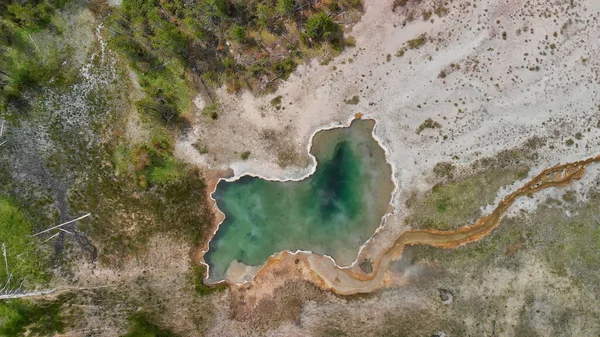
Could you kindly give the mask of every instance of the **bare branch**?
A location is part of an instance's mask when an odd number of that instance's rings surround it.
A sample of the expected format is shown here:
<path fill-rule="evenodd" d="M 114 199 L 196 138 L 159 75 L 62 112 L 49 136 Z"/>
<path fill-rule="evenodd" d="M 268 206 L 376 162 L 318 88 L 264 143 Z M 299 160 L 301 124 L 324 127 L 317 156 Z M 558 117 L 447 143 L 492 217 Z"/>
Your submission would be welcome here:
<path fill-rule="evenodd" d="M 54 238 L 60 234 L 61 233 L 57 233 L 53 235 L 46 239 L 47 240 L 42 241 L 42 243 L 44 243 Z"/>
<path fill-rule="evenodd" d="M 68 287 L 51 289 L 22 293 L 18 293 L 22 287 L 23 281 L 20 287 L 16 290 L 10 293 L 4 293 L 0 292 L 0 300 L 28 297 L 47 296 L 45 295 L 56 293 L 60 293 L 76 291 L 88 291 L 97 289 L 110 288 L 115 287 L 115 285 L 105 285 L 89 287 Z"/>
<path fill-rule="evenodd" d="M 0 293 L 4 292 L 6 290 L 10 283 L 12 279 L 13 275 L 11 273 L 9 276 L 8 274 L 8 279 L 6 284 L 5 285 L 0 291 Z"/>
<path fill-rule="evenodd" d="M 7 299 L 13 299 L 17 298 L 30 297 L 44 295 L 49 294 L 55 292 L 55 289 L 49 289 L 51 290 L 33 291 L 35 292 L 24 293 L 10 294 L 4 295 L 0 295 L 0 300 Z"/>
<path fill-rule="evenodd" d="M 18 288 L 14 291 L 12 292 L 14 293 L 18 293 L 21 289 L 23 285 L 24 281 L 25 280 L 22 280 Z"/>
<path fill-rule="evenodd" d="M 46 64 L 46 60 L 44 56 L 39 48 L 37 44 L 31 35 L 31 34 L 28 33 L 28 37 L 29 36 L 41 57 L 42 57 L 44 64 Z"/>
<path fill-rule="evenodd" d="M 9 275 L 8 261 L 7 260 L 6 245 L 4 241 L 2 244 L 2 246 L 3 254 L 5 262 L 6 272 L 7 275 Z"/>
<path fill-rule="evenodd" d="M 592 212 L 592 216 L 594 220 L 595 220 L 598 225 L 600 225 L 600 218 L 593 213 Z"/>
<path fill-rule="evenodd" d="M 53 227 L 47 229 L 37 233 L 32 236 L 36 236 L 38 235 L 52 230 L 77 221 L 87 217 L 91 215 L 91 213 L 89 213 L 80 217 L 66 222 Z"/>

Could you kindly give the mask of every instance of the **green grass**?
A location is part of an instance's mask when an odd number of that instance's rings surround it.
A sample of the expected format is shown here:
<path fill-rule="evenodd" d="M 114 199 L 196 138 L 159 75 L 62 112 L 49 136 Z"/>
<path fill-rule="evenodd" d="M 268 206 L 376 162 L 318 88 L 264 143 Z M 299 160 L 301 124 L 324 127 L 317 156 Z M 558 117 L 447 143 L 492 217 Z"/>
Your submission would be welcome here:
<path fill-rule="evenodd" d="M 151 184 L 162 184 L 179 179 L 183 175 L 183 171 L 182 166 L 177 163 L 175 158 L 169 158 L 160 166 L 155 166 L 151 168 L 148 177 L 148 182 Z"/>
<path fill-rule="evenodd" d="M 113 156 L 113 162 L 115 166 L 117 174 L 126 174 L 130 171 L 130 167 L 133 161 L 132 156 L 131 150 L 127 145 L 121 144 L 114 149 Z"/>
<path fill-rule="evenodd" d="M 202 265 L 203 266 L 192 266 L 189 272 L 189 279 L 193 285 L 195 293 L 200 296 L 204 296 L 223 291 L 227 289 L 227 285 L 223 284 L 214 285 L 210 286 L 205 285 L 203 281 L 206 276 L 206 267 Z"/>
<path fill-rule="evenodd" d="M 4 197 L 0 196 L 0 245 L 4 243 L 6 247 L 7 257 L 9 269 L 9 273 L 13 274 L 12 288 L 18 288 L 19 284 L 22 280 L 27 280 L 28 283 L 41 282 L 46 281 L 49 276 L 45 271 L 46 267 L 46 257 L 37 247 L 38 241 L 30 235 L 33 235 L 31 222 L 26 218 L 24 213 L 14 204 Z M 0 250 L 0 284 L 4 285 L 8 278 L 3 257 Z"/>
<path fill-rule="evenodd" d="M 174 141 L 171 135 L 164 129 L 159 126 L 152 128 L 151 140 L 133 148 L 129 147 L 125 144 L 118 145 L 113 151 L 113 163 L 118 173 L 132 176 L 137 182 L 139 186 L 145 189 L 155 185 L 164 184 L 177 180 L 185 175 L 186 165 L 176 159 L 173 155 Z"/>
<path fill-rule="evenodd" d="M 411 205 L 412 213 L 407 219 L 407 223 L 422 228 L 432 228 L 440 230 L 453 229 L 472 222 L 481 215 L 480 207 L 493 203 L 498 191 L 501 187 L 512 183 L 517 180 L 524 178 L 528 172 L 528 168 L 523 166 L 500 169 L 496 169 L 481 173 L 449 183 L 437 185 L 418 200 Z"/>
<path fill-rule="evenodd" d="M 523 213 L 515 217 L 504 218 L 498 228 L 489 235 L 476 242 L 456 248 L 450 251 L 426 246 L 416 246 L 408 248 L 414 260 L 428 260 L 449 270 L 464 272 L 467 268 L 484 269 L 492 264 L 509 268 L 514 268 L 522 257 L 532 255 L 545 262 L 554 274 L 561 277 L 571 277 L 575 284 L 598 290 L 597 281 L 600 268 L 600 227 L 593 218 L 600 213 L 600 194 L 594 186 L 588 200 L 584 203 L 579 202 L 563 202 L 557 199 L 549 199 L 538 206 L 537 210 L 531 213 Z M 569 210 L 569 216 L 565 215 L 565 210 Z"/>
<path fill-rule="evenodd" d="M 64 312 L 63 304 L 71 297 L 68 295 L 61 295 L 56 300 L 50 301 L 44 300 L 35 302 L 27 300 L 16 300 L 0 301 L 0 336 L 12 337 L 15 336 L 50 336 L 59 333 L 63 333 L 68 326 L 69 315 Z"/>
<path fill-rule="evenodd" d="M 163 328 L 156 324 L 152 318 L 149 313 L 143 312 L 138 312 L 129 317 L 130 326 L 128 332 L 122 337 L 177 337 L 178 335 L 171 331 L 167 329 Z"/>

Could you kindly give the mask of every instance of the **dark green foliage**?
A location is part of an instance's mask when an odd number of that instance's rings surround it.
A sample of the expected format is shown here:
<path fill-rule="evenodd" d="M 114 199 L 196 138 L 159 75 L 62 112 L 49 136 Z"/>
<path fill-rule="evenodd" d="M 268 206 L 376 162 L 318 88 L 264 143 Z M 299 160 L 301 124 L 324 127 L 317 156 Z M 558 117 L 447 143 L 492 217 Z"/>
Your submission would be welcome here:
<path fill-rule="evenodd" d="M 179 26 L 179 21 L 172 22 L 171 18 L 185 18 L 186 13 L 182 3 L 176 1 L 170 2 L 162 9 L 158 1 L 149 0 L 127 0 L 123 2 L 122 12 L 113 13 L 111 20 L 112 31 L 116 34 L 109 40 L 115 48 L 127 57 L 132 67 L 138 74 L 140 84 L 145 92 L 145 98 L 136 104 L 140 110 L 154 116 L 167 123 L 173 123 L 177 121 L 179 116 L 188 109 L 191 98 L 191 85 L 185 74 L 185 69 L 190 66 L 189 62 L 191 55 L 190 47 L 195 33 L 188 33 Z M 167 16 L 165 10 L 170 10 L 173 16 Z M 189 26 L 189 31 L 193 32 L 193 28 Z"/>
<path fill-rule="evenodd" d="M 70 299 L 70 295 L 60 295 L 56 300 L 50 301 L 44 300 L 35 302 L 27 300 L 18 300 L 0 301 L 0 336 L 25 336 L 27 331 L 29 336 L 48 336 L 63 332 L 68 325 L 66 321 L 68 317 L 63 312 L 63 304 Z"/>
<path fill-rule="evenodd" d="M 149 143 L 138 146 L 131 151 L 131 158 L 125 160 L 131 162 L 135 168 L 133 173 L 141 188 L 145 188 L 160 184 L 164 184 L 178 179 L 183 173 L 182 164 L 179 164 L 173 157 L 173 140 L 171 136 L 163 130 L 157 130 Z"/>
<path fill-rule="evenodd" d="M 277 0 L 277 2 L 275 8 L 276 12 L 280 15 L 288 15 L 292 14 L 295 8 L 295 5 L 293 0 Z"/>
<path fill-rule="evenodd" d="M 132 315 L 129 319 L 130 324 L 129 331 L 123 337 L 178 337 L 175 333 L 156 324 L 152 318 L 149 313 L 143 312 L 137 312 Z"/>
<path fill-rule="evenodd" d="M 266 27 L 270 24 L 274 17 L 276 13 L 275 14 L 275 9 L 270 5 L 266 3 L 259 3 L 256 7 L 256 23 L 260 26 Z"/>
<path fill-rule="evenodd" d="M 341 29 L 322 9 L 311 9 L 297 12 L 298 4 L 293 0 L 274 0 L 240 3 L 230 0 L 218 0 L 202 1 L 191 5 L 182 0 L 170 1 L 146 0 L 124 0 L 122 8 L 113 10 L 111 17 L 112 44 L 127 57 L 138 74 L 146 96 L 141 108 L 145 111 L 159 116 L 166 122 L 176 121 L 178 117 L 190 107 L 182 103 L 191 101 L 190 92 L 198 86 L 197 75 L 209 86 L 218 86 L 225 83 L 229 92 L 235 93 L 243 89 L 258 90 L 272 90 L 276 79 L 286 79 L 302 57 L 300 45 L 307 48 L 318 47 L 327 41 L 341 50 Z M 298 40 L 284 27 L 291 24 L 301 28 L 306 24 L 308 37 L 314 40 L 305 44 Z M 327 6 L 337 11 L 360 8 L 360 1 L 330 1 Z M 274 57 L 273 53 L 284 54 L 285 58 Z M 232 58 L 231 47 L 235 52 L 236 58 Z M 154 80 L 145 80 L 150 76 L 155 76 Z"/>
<path fill-rule="evenodd" d="M 306 23 L 306 34 L 311 38 L 317 41 L 329 41 L 333 39 L 340 30 L 340 28 L 324 11 L 319 13 L 315 14 L 308 19 Z"/>
<path fill-rule="evenodd" d="M 246 29 L 243 27 L 238 25 L 234 25 L 232 29 L 232 38 L 237 41 L 244 41 L 246 37 Z"/>
<path fill-rule="evenodd" d="M 294 61 L 294 60 L 290 58 L 287 58 L 277 62 L 274 66 L 274 71 L 280 76 L 286 80 L 289 76 L 295 69 L 297 65 Z"/>
<path fill-rule="evenodd" d="M 247 160 L 249 157 L 251 153 L 250 151 L 246 151 L 242 153 L 240 157 L 241 157 L 242 160 Z"/>
<path fill-rule="evenodd" d="M 68 4 L 69 0 L 43 0 L 21 1 L 8 0 L 0 3 L 0 13 L 2 13 L 2 19 L 10 21 L 20 28 L 30 31 L 34 31 L 45 28 L 51 24 L 51 20 L 55 10 L 59 9 Z"/>

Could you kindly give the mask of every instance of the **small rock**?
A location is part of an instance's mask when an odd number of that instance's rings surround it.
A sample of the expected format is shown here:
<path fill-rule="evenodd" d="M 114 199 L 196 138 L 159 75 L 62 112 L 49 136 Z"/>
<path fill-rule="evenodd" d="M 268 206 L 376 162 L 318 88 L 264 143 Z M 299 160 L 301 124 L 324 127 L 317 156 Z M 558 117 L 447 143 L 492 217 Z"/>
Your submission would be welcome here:
<path fill-rule="evenodd" d="M 453 295 L 452 292 L 446 289 L 444 289 L 440 288 L 439 290 L 438 288 L 440 299 L 441 299 L 443 304 L 448 304 L 452 303 L 453 299 Z"/>
<path fill-rule="evenodd" d="M 369 259 L 363 259 L 362 262 L 359 263 L 359 267 L 364 273 L 369 274 L 373 272 L 373 264 L 371 260 Z"/>

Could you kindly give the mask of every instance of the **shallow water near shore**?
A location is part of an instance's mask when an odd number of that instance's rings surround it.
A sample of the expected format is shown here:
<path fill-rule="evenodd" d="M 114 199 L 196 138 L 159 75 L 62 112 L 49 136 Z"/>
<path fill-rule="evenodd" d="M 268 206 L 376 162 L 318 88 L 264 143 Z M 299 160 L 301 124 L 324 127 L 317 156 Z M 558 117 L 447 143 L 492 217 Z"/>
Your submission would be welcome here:
<path fill-rule="evenodd" d="M 355 260 L 360 247 L 376 230 L 388 208 L 394 186 L 391 178 L 392 170 L 385 158 L 385 152 L 373 137 L 372 132 L 375 124 L 374 120 L 354 120 L 350 126 L 321 131 L 315 134 L 311 151 L 318 163 L 314 174 L 300 181 L 273 181 L 247 176 L 232 182 L 220 181 L 213 195 L 219 209 L 225 214 L 225 219 L 210 242 L 205 258 L 210 267 L 209 281 L 225 280 L 227 270 L 234 260 L 250 266 L 260 266 L 274 253 L 285 250 L 308 250 L 318 254 L 332 256 L 339 265 L 349 265 Z"/>

